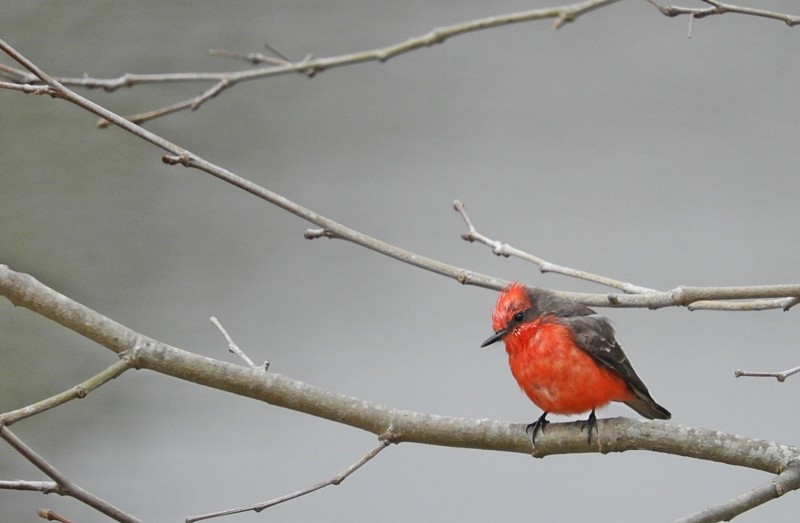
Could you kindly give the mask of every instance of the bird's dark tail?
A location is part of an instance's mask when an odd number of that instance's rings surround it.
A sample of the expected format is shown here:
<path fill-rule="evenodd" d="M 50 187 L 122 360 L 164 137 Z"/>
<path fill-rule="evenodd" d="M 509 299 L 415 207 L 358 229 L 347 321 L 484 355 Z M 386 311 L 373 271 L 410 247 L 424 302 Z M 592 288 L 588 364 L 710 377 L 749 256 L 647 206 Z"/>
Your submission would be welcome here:
<path fill-rule="evenodd" d="M 657 403 L 648 395 L 643 395 L 639 392 L 635 398 L 624 403 L 644 417 L 650 419 L 671 419 L 671 413 L 666 409 Z"/>

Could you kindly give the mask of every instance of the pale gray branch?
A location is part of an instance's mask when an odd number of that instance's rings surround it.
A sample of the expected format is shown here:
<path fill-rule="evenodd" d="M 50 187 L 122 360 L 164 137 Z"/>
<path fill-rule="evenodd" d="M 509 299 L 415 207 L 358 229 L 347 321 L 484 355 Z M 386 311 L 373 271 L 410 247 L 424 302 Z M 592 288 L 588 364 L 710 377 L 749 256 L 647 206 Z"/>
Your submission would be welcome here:
<path fill-rule="evenodd" d="M 492 248 L 492 252 L 497 255 L 507 257 L 513 256 L 532 263 L 540 268 L 541 273 L 552 272 L 580 279 L 616 289 L 628 294 L 638 294 L 658 292 L 652 289 L 602 276 L 585 271 L 561 266 L 547 261 L 534 255 L 516 248 L 506 243 L 491 239 L 478 232 L 467 213 L 464 203 L 459 200 L 455 200 L 453 206 L 465 222 L 468 228 L 468 232 L 461 235 L 462 239 L 471 242 L 479 242 Z"/>
<path fill-rule="evenodd" d="M 185 523 L 193 523 L 204 520 L 251 511 L 260 512 L 271 507 L 300 497 L 311 493 L 331 485 L 339 485 L 348 477 L 376 456 L 390 444 L 387 440 L 381 440 L 378 444 L 358 460 L 342 472 L 332 477 L 327 480 L 304 489 L 264 502 L 259 503 L 251 506 L 237 508 L 201 515 L 189 517 L 185 519 Z"/>
<path fill-rule="evenodd" d="M 0 40 L 0 48 L 43 81 L 53 88 L 56 97 L 64 99 L 89 111 L 169 153 L 161 158 L 166 164 L 190 167 L 203 171 L 301 218 L 319 227 L 306 233 L 307 238 L 326 237 L 343 239 L 403 262 L 456 280 L 460 283 L 498 290 L 507 286 L 510 282 L 441 262 L 406 250 L 356 231 L 338 223 L 204 159 L 176 145 L 64 87 L 4 41 Z M 780 298 L 783 304 L 787 298 L 793 299 L 800 298 L 800 285 L 779 285 L 775 286 L 735 287 L 679 287 L 669 291 L 633 295 L 629 294 L 595 294 L 559 292 L 562 296 L 596 307 L 645 307 L 653 309 L 672 306 L 685 306 L 690 308 L 694 302 L 710 300 L 740 300 Z"/>
<path fill-rule="evenodd" d="M 58 484 L 60 494 L 70 496 L 80 501 L 115 520 L 125 523 L 142 523 L 138 519 L 126 513 L 85 490 L 70 480 L 51 465 L 20 439 L 7 427 L 0 423 L 0 437 L 36 467 Z"/>
<path fill-rule="evenodd" d="M 88 77 L 58 77 L 51 79 L 63 85 L 77 87 L 101 89 L 111 92 L 124 87 L 130 87 L 141 84 L 199 82 L 214 82 L 213 86 L 202 94 L 168 106 L 126 117 L 130 122 L 141 123 L 185 109 L 196 109 L 205 102 L 239 83 L 275 76 L 297 73 L 313 76 L 324 70 L 368 62 L 384 62 L 392 58 L 412 51 L 442 43 L 449 39 L 473 32 L 514 24 L 544 19 L 554 19 L 554 27 L 559 28 L 586 13 L 613 3 L 620 0 L 587 0 L 582 2 L 561 6 L 531 10 L 484 18 L 435 29 L 427 34 L 410 38 L 404 41 L 380 48 L 331 57 L 312 59 L 310 55 L 298 62 L 280 62 L 276 65 L 271 59 L 269 66 L 241 71 L 214 73 L 128 74 L 112 79 L 100 79 Z M 14 68 L 0 69 L 0 74 L 15 82 L 29 82 L 37 81 Z M 107 126 L 108 122 L 104 117 L 98 124 L 102 127 Z M 45 83 L 51 83 L 35 75 Z"/>
<path fill-rule="evenodd" d="M 700 0 L 712 6 L 705 8 L 694 8 L 674 6 L 665 6 L 658 3 L 654 0 L 647 0 L 663 14 L 669 17 L 673 17 L 681 15 L 688 15 L 694 19 L 702 18 L 707 16 L 718 15 L 729 13 L 734 13 L 772 19 L 784 22 L 791 27 L 800 24 L 800 16 L 792 15 L 754 8 L 723 3 L 716 0 Z"/>
<path fill-rule="evenodd" d="M 61 393 L 28 406 L 12 411 L 0 414 L 0 425 L 4 425 L 9 426 L 16 422 L 56 407 L 72 400 L 85 398 L 88 394 L 105 383 L 117 377 L 127 370 L 131 368 L 130 362 L 126 358 L 122 358 L 103 371 L 70 389 Z"/>
<path fill-rule="evenodd" d="M 14 480 L 0 480 L 0 489 L 5 490 L 38 491 L 45 494 L 60 493 L 60 487 L 56 482 L 48 481 L 36 481 Z"/>
<path fill-rule="evenodd" d="M 734 373 L 735 377 L 774 377 L 780 382 L 784 382 L 789 377 L 799 372 L 800 372 L 800 366 L 798 366 L 793 368 L 779 372 L 760 372 L 736 370 Z"/>
<path fill-rule="evenodd" d="M 201 356 L 164 344 L 134 331 L 53 290 L 30 276 L 10 270 L 7 266 L 0 265 L 0 293 L 16 305 L 27 308 L 81 334 L 118 354 L 126 354 L 135 368 L 147 369 L 184 380 L 284 407 L 368 431 L 391 443 L 407 442 L 532 454 L 537 457 L 563 453 L 616 452 L 639 449 L 673 454 L 752 468 L 776 474 L 781 473 L 800 451 L 797 447 L 658 421 L 640 421 L 624 418 L 598 420 L 599 435 L 590 446 L 580 428 L 582 423 L 552 423 L 533 449 L 524 424 L 511 424 L 488 419 L 476 420 L 413 412 L 383 406 L 309 385 L 276 373 L 270 373 Z"/>
<path fill-rule="evenodd" d="M 228 344 L 228 351 L 238 356 L 251 368 L 255 369 L 259 367 L 238 347 L 221 323 L 216 317 L 212 316 L 210 320 L 220 331 L 225 338 Z M 266 363 L 264 368 L 268 367 L 268 363 Z"/>
<path fill-rule="evenodd" d="M 735 517 L 760 505 L 777 498 L 789 492 L 800 488 L 800 463 L 792 462 L 774 478 L 765 484 L 733 498 L 728 501 L 714 507 L 710 507 L 684 518 L 678 519 L 675 523 L 713 523 L 721 521 L 729 521 Z"/>
<path fill-rule="evenodd" d="M 229 51 L 211 50 L 212 55 L 241 58 L 254 64 L 267 63 L 266 67 L 237 71 L 213 73 L 204 72 L 192 73 L 139 74 L 127 73 L 119 77 L 106 79 L 88 77 L 56 77 L 52 79 L 63 85 L 93 89 L 102 89 L 109 92 L 146 84 L 214 82 L 212 86 L 201 94 L 176 103 L 125 117 L 131 122 L 141 123 L 187 109 L 196 110 L 204 103 L 226 90 L 244 82 L 282 75 L 298 73 L 312 77 L 324 70 L 369 62 L 384 62 L 396 56 L 442 43 L 449 39 L 474 32 L 514 24 L 546 19 L 554 19 L 554 28 L 559 28 L 586 13 L 614 3 L 619 0 L 589 0 L 573 4 L 525 11 L 484 18 L 435 29 L 427 33 L 388 46 L 331 57 L 313 58 L 309 55 L 297 62 L 290 61 L 272 49 L 279 58 L 257 53 L 242 54 Z M 723 3 L 715 0 L 702 0 L 712 6 L 707 8 L 690 8 L 660 5 L 654 0 L 647 0 L 666 16 L 690 15 L 692 19 L 728 13 L 735 13 L 779 20 L 790 26 L 800 24 L 800 17 L 792 15 Z M 0 87 L 25 92 L 32 92 L 41 86 L 18 87 L 14 84 L 30 84 L 42 80 L 35 75 L 0 64 L 0 76 L 7 78 L 10 82 L 0 82 Z M 102 117 L 98 122 L 99 127 L 106 127 L 111 123 Z"/>
<path fill-rule="evenodd" d="M 503 242 L 489 238 L 478 231 L 467 213 L 463 202 L 456 200 L 453 205 L 468 227 L 468 232 L 461 235 L 462 239 L 471 242 L 479 242 L 491 248 L 494 254 L 505 257 L 514 256 L 530 262 L 539 267 L 541 272 L 554 272 L 617 289 L 627 294 L 643 295 L 642 300 L 629 300 L 617 295 L 608 295 L 610 306 L 645 306 L 651 308 L 658 308 L 668 306 L 685 306 L 690 310 L 752 311 L 779 308 L 787 311 L 799 301 L 797 293 L 800 289 L 799 285 L 785 285 L 750 287 L 736 287 L 696 288 L 681 287 L 665 292 L 572 268 L 557 265 Z M 746 300 L 744 301 L 717 301 L 724 300 Z M 577 299 L 588 304 L 582 297 Z"/>

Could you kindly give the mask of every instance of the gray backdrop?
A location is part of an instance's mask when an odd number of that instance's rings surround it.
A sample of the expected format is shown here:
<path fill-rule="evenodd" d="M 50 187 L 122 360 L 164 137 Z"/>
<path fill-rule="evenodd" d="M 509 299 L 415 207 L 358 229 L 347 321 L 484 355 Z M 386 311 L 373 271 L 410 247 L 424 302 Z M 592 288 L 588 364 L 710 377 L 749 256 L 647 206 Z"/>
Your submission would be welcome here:
<path fill-rule="evenodd" d="M 247 83 L 194 111 L 147 124 L 150 129 L 196 153 L 344 224 L 427 256 L 496 276 L 563 290 L 606 291 L 590 284 L 541 273 L 521 261 L 496 258 L 484 247 L 460 240 L 464 226 L 450 204 L 462 198 L 482 232 L 559 263 L 662 289 L 683 285 L 737 285 L 797 282 L 798 109 L 797 31 L 779 22 L 735 15 L 698 20 L 688 40 L 688 18 L 667 19 L 644 1 L 628 1 L 592 13 L 556 32 L 547 20 L 472 34 L 383 63 L 327 71 L 312 80 L 298 75 Z M 0 260 L 142 333 L 199 354 L 236 362 L 208 317 L 215 314 L 254 360 L 270 359 L 273 371 L 363 399 L 402 408 L 446 415 L 528 422 L 540 414 L 513 382 L 502 347 L 477 348 L 488 335 L 495 293 L 465 286 L 341 241 L 302 239 L 307 223 L 201 173 L 161 164 L 161 152 L 120 130 L 95 130 L 94 117 L 64 102 L 2 91 L 0 97 Z M 76 482 L 147 521 L 181 521 L 185 516 L 267 500 L 328 478 L 353 462 L 376 442 L 370 433 L 138 370 L 69 405 L 14 426 L 18 434 Z M 765 473 L 647 452 L 545 458 L 404 444 L 389 449 L 342 485 L 237 521 L 573 521 L 582 516 L 598 522 L 670 520 L 720 502 L 769 479 Z M 3 7 L 0 36 L 52 74 L 112 77 L 128 72 L 222 71 L 245 66 L 205 54 L 211 48 L 258 52 L 266 41 L 291 57 L 329 56 L 387 45 L 441 26 L 554 2 L 350 2 L 14 2 Z M 618 338 L 656 399 L 673 412 L 673 422 L 796 444 L 796 381 L 734 379 L 733 369 L 780 370 L 798 364 L 796 312 L 726 313 L 667 310 L 604 310 L 617 326 Z M 63 390 L 111 364 L 115 355 L 52 323 L 0 299 L 0 410 L 14 409 Z M 208 85 L 169 85 L 87 95 L 121 114 L 146 110 L 197 94 Z M 0 491 L 0 521 L 35 521 L 34 507 L 52 507 L 77 521 L 100 521 L 102 517 L 68 499 Z M 794 493 L 742 517 L 741 521 L 795 521 L 800 501 Z M 44 479 L 5 444 L 0 445 L 0 478 Z M 759 4 L 800 15 L 795 1 Z M 636 415 L 624 406 L 610 406 L 600 416 Z"/>

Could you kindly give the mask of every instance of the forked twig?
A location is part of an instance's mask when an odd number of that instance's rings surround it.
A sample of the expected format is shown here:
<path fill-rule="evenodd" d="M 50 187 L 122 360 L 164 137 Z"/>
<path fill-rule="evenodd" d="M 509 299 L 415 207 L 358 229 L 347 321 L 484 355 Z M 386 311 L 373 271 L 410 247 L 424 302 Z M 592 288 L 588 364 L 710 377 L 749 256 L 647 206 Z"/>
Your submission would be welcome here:
<path fill-rule="evenodd" d="M 779 372 L 760 372 L 736 370 L 734 373 L 735 377 L 774 377 L 780 382 L 784 382 L 789 377 L 799 372 L 800 372 L 800 366 L 798 366 L 793 368 Z"/>
<path fill-rule="evenodd" d="M 76 87 L 102 89 L 111 92 L 121 88 L 144 84 L 196 82 L 214 82 L 214 86 L 199 95 L 177 103 L 126 117 L 130 122 L 141 123 L 182 110 L 195 109 L 222 92 L 242 82 L 275 76 L 299 73 L 312 77 L 318 73 L 329 69 L 369 62 L 384 62 L 399 55 L 445 42 L 452 38 L 481 30 L 544 19 L 554 19 L 554 28 L 559 28 L 587 13 L 620 0 L 586 0 L 574 4 L 530 10 L 484 18 L 435 29 L 426 34 L 384 47 L 325 58 L 312 58 L 311 54 L 296 62 L 282 61 L 283 56 L 267 45 L 267 49 L 282 58 L 269 59 L 262 55 L 244 55 L 250 61 L 263 60 L 268 66 L 241 71 L 217 73 L 128 74 L 112 79 L 100 79 L 88 77 L 60 77 L 52 78 L 61 84 Z M 9 68 L 0 73 L 13 82 L 22 81 L 28 83 L 37 80 L 20 71 Z M 214 51 L 218 55 L 237 56 L 236 53 Z M 101 127 L 106 127 L 109 121 L 101 119 L 97 124 Z"/>
<path fill-rule="evenodd" d="M 514 256 L 537 265 L 542 273 L 552 272 L 596 283 L 620 290 L 626 294 L 643 295 L 643 299 L 650 301 L 666 294 L 673 295 L 676 304 L 686 305 L 689 310 L 701 310 L 748 311 L 780 308 L 787 311 L 800 301 L 797 295 L 785 297 L 747 299 L 751 296 L 737 295 L 732 286 L 728 288 L 731 292 L 730 296 L 713 299 L 700 296 L 696 298 L 677 298 L 680 294 L 689 288 L 683 287 L 665 292 L 621 281 L 580 270 L 565 267 L 548 262 L 536 256 L 499 241 L 490 238 L 478 232 L 467 213 L 463 202 L 456 200 L 453 206 L 468 226 L 468 232 L 461 235 L 464 240 L 471 242 L 479 242 L 491 248 L 494 254 L 507 257 Z M 752 287 L 751 291 L 760 293 L 771 292 L 779 294 L 784 290 L 789 291 L 800 290 L 783 286 L 761 286 L 758 291 Z M 720 301 L 720 298 L 741 301 Z M 613 300 L 619 300 L 616 295 Z M 717 288 L 721 291 L 726 288 Z"/>
<path fill-rule="evenodd" d="M 18 452 L 41 471 L 58 484 L 60 494 L 70 496 L 92 507 L 115 520 L 124 523 L 141 523 L 141 521 L 85 490 L 70 480 L 46 461 L 20 439 L 7 427 L 0 423 L 0 437 L 7 442 Z"/>
<path fill-rule="evenodd" d="M 654 0 L 648 0 L 648 2 L 657 8 L 660 12 L 666 16 L 671 17 L 682 15 L 688 15 L 694 19 L 715 15 L 722 15 L 728 13 L 734 13 L 766 18 L 781 21 L 791 27 L 800 24 L 800 16 L 774 12 L 766 10 L 724 3 L 716 0 L 700 0 L 712 6 L 707 8 L 694 8 L 674 6 L 665 6 L 658 3 Z"/>

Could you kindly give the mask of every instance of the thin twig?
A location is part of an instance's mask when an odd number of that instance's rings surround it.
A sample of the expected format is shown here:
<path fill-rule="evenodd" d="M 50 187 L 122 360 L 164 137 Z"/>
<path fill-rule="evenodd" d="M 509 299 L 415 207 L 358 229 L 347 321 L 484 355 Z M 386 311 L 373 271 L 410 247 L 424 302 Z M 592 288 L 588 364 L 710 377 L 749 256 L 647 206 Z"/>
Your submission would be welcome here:
<path fill-rule="evenodd" d="M 259 368 L 238 346 L 233 340 L 226 330 L 215 316 L 210 317 L 210 321 L 218 328 L 225 338 L 228 344 L 228 348 L 229 352 L 233 353 L 240 357 L 250 368 L 255 369 Z M 263 368 L 266 370 L 269 365 L 268 360 Z"/>
<path fill-rule="evenodd" d="M 453 205 L 468 227 L 468 232 L 461 235 L 462 239 L 471 242 L 479 242 L 491 248 L 494 254 L 507 257 L 514 256 L 537 265 L 542 273 L 552 272 L 596 283 L 620 290 L 627 294 L 645 295 L 644 300 L 650 303 L 649 308 L 658 308 L 655 302 L 660 302 L 663 297 L 672 295 L 676 305 L 682 302 L 690 310 L 700 310 L 750 311 L 781 308 L 787 310 L 797 303 L 798 298 L 794 291 L 800 288 L 785 288 L 788 292 L 783 297 L 766 299 L 762 298 L 748 300 L 756 295 L 739 298 L 735 298 L 731 295 L 721 299 L 743 299 L 748 301 L 719 301 L 706 297 L 687 297 L 688 287 L 681 287 L 665 292 L 625 282 L 583 271 L 554 264 L 527 252 L 479 233 L 467 213 L 463 202 L 456 200 Z M 620 297 L 615 296 L 614 300 L 618 302 Z M 696 288 L 688 294 L 691 294 L 700 288 Z M 653 301 L 649 299 L 659 297 Z M 733 286 L 727 289 L 734 290 Z"/>
<path fill-rule="evenodd" d="M 420 255 L 358 232 L 298 204 L 202 158 L 129 121 L 68 89 L 53 79 L 4 41 L 0 40 L 0 48 L 48 84 L 57 92 L 57 96 L 83 108 L 113 123 L 123 129 L 168 152 L 161 160 L 170 165 L 182 165 L 203 171 L 314 224 L 322 230 L 307 231 L 306 237 L 313 238 L 322 236 L 343 239 L 416 267 L 457 280 L 461 284 L 478 286 L 498 290 L 508 285 L 508 281 L 471 271 Z M 695 302 L 711 300 L 739 300 L 780 298 L 777 302 L 783 307 L 792 300 L 800 299 L 800 285 L 776 285 L 772 286 L 733 287 L 678 287 L 669 291 L 638 294 L 597 294 L 560 292 L 562 296 L 596 307 L 645 307 L 653 309 L 672 306 L 683 306 L 691 309 Z M 628 287 L 620 282 L 625 293 L 635 290 L 636 286 Z M 559 266 L 545 265 L 546 270 L 558 270 Z M 753 310 L 744 305 L 734 310 Z M 758 302 L 758 308 L 765 308 L 764 303 Z"/>
<path fill-rule="evenodd" d="M 61 488 L 56 482 L 46 481 L 5 480 L 1 480 L 0 483 L 0 490 L 9 490 L 32 491 L 40 492 L 46 494 L 57 493 L 61 494 Z"/>
<path fill-rule="evenodd" d="M 378 445 L 368 452 L 357 461 L 340 473 L 327 480 L 304 489 L 271 500 L 246 507 L 237 508 L 201 515 L 189 517 L 185 519 L 185 523 L 193 523 L 204 520 L 251 511 L 258 512 L 287 501 L 298 498 L 331 485 L 338 485 L 357 470 L 376 456 L 391 443 L 387 440 L 381 439 Z"/>
<path fill-rule="evenodd" d="M 779 372 L 760 372 L 736 370 L 734 373 L 735 377 L 774 377 L 780 382 L 784 382 L 789 377 L 799 372 L 800 372 L 800 366 L 798 366 L 793 368 Z"/>
<path fill-rule="evenodd" d="M 27 94 L 33 94 L 38 95 L 51 94 L 52 92 L 50 86 L 38 84 L 36 85 L 24 84 L 5 82 L 0 82 L 0 89 L 4 89 L 21 92 Z"/>
<path fill-rule="evenodd" d="M 678 519 L 675 523 L 715 523 L 721 521 L 729 521 L 735 517 L 760 505 L 777 498 L 789 492 L 800 488 L 800 468 L 797 462 L 791 462 L 789 466 L 775 477 L 766 483 L 716 506 L 710 507 L 684 518 Z"/>
<path fill-rule="evenodd" d="M 232 51 L 212 49 L 208 51 L 210 55 L 228 58 L 236 58 L 255 65 L 266 63 L 267 64 L 275 66 L 284 66 L 291 63 L 291 61 L 262 54 L 264 53 L 240 53 Z"/>
<path fill-rule="evenodd" d="M 35 466 L 59 485 L 61 494 L 70 496 L 92 507 L 115 520 L 125 523 L 141 523 L 139 519 L 127 514 L 121 510 L 82 488 L 70 480 L 51 465 L 20 439 L 7 427 L 0 423 L 0 437 L 10 444 L 13 448 Z"/>
<path fill-rule="evenodd" d="M 772 19 L 784 22 L 790 27 L 800 24 L 800 16 L 798 16 L 741 6 L 723 3 L 715 0 L 700 0 L 712 6 L 707 8 L 694 8 L 674 6 L 665 6 L 658 3 L 654 0 L 648 0 L 648 2 L 657 8 L 660 12 L 666 16 L 671 17 L 682 15 L 688 15 L 693 18 L 696 19 L 714 15 L 722 15 L 728 13 L 734 13 Z"/>
<path fill-rule="evenodd" d="M 87 88 L 99 88 L 111 92 L 123 87 L 130 87 L 142 84 L 214 81 L 215 86 L 202 94 L 178 103 L 127 117 L 130 121 L 140 123 L 181 110 L 198 107 L 212 97 L 242 82 L 282 75 L 298 73 L 312 77 L 323 70 L 369 62 L 384 62 L 394 57 L 419 49 L 442 43 L 451 38 L 478 31 L 514 24 L 544 19 L 555 19 L 554 27 L 558 28 L 586 13 L 613 3 L 620 0 L 588 0 L 578 3 L 555 7 L 531 10 L 474 20 L 436 29 L 424 35 L 410 38 L 404 41 L 380 48 L 331 57 L 314 59 L 309 55 L 297 62 L 288 62 L 249 70 L 217 73 L 127 74 L 111 79 L 56 77 L 56 81 L 63 85 Z M 12 82 L 20 78 L 13 72 L 6 73 L 0 69 L 0 74 L 6 75 Z M 101 120 L 98 124 L 104 128 L 108 124 Z"/>
<path fill-rule="evenodd" d="M 0 75 L 17 84 L 34 82 L 38 81 L 38 78 L 30 73 L 30 72 L 8 66 L 0 63 Z"/>
<path fill-rule="evenodd" d="M 50 509 L 39 508 L 41 509 L 37 509 L 37 515 L 41 518 L 50 521 L 57 521 L 60 523 L 72 523 L 72 521 Z"/>
<path fill-rule="evenodd" d="M 465 222 L 468 228 L 468 232 L 461 235 L 462 239 L 471 242 L 479 242 L 491 247 L 494 254 L 506 257 L 514 256 L 530 262 L 538 266 L 542 273 L 552 272 L 596 283 L 622 291 L 629 294 L 639 294 L 657 292 L 655 290 L 591 273 L 554 264 L 536 256 L 516 248 L 506 243 L 491 239 L 478 232 L 467 214 L 464 203 L 459 200 L 455 200 L 453 206 Z"/>
<path fill-rule="evenodd" d="M 35 415 L 53 408 L 75 399 L 80 399 L 85 398 L 88 394 L 109 381 L 117 377 L 127 370 L 131 368 L 130 361 L 125 356 L 106 369 L 78 385 L 61 393 L 28 406 L 12 411 L 0 414 L 0 424 L 8 426 L 21 420 Z"/>

